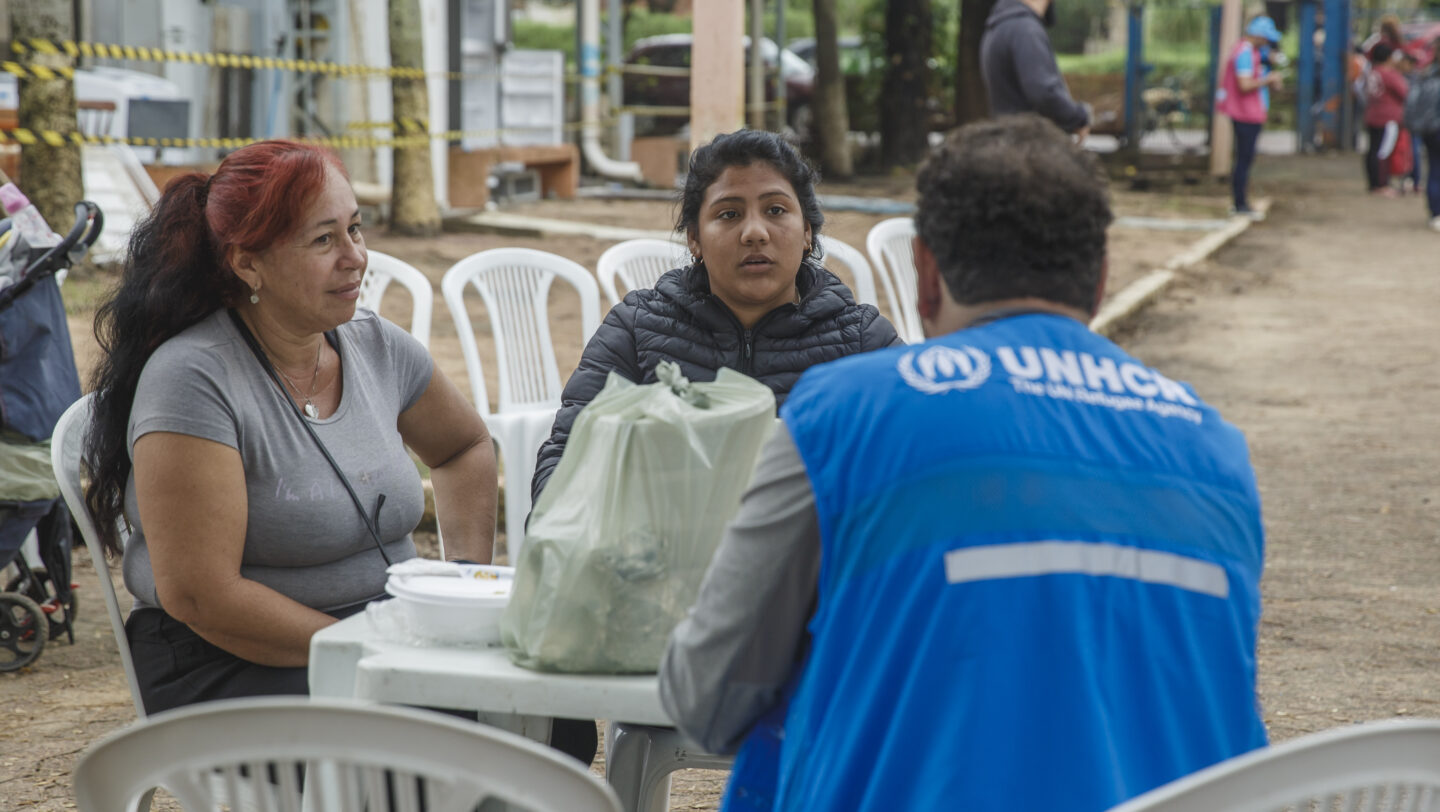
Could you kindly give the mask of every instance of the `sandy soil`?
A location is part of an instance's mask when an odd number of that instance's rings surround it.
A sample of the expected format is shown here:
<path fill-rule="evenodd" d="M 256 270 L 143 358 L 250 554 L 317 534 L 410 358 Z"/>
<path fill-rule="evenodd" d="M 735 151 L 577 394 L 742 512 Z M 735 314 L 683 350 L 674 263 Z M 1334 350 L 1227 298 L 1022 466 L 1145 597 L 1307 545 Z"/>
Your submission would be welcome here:
<path fill-rule="evenodd" d="M 1440 716 L 1440 693 L 1433 676 L 1440 668 L 1440 604 L 1433 587 L 1440 573 L 1440 485 L 1440 420 L 1433 406 L 1440 392 L 1432 306 L 1440 297 L 1440 279 L 1430 258 L 1440 237 L 1426 229 L 1417 200 L 1369 200 L 1362 195 L 1357 158 L 1262 159 L 1255 185 L 1278 201 L 1270 219 L 1191 272 L 1118 338 L 1127 349 L 1195 387 L 1249 434 L 1265 501 L 1269 546 L 1260 652 L 1260 696 L 1271 733 L 1276 740 L 1359 720 L 1415 715 Z M 0 810 L 73 808 L 68 772 L 85 745 L 134 718 L 90 560 L 82 548 L 74 557 L 82 604 L 75 645 L 52 642 L 32 668 L 0 677 Z M 371 235 L 370 246 L 405 258 L 425 271 L 437 285 L 433 350 L 445 371 L 468 389 L 452 323 L 438 299 L 438 281 L 449 264 L 475 251 L 512 244 L 559 252 L 591 268 L 608 243 L 580 238 L 520 238 L 489 234 L 456 234 L 426 241 Z M 1112 291 L 1178 252 L 1198 234 L 1113 230 L 1111 246 Z M 668 203 L 536 203 L 527 212 L 657 229 L 673 219 Z M 1178 195 L 1117 193 L 1120 213 L 1212 217 L 1225 206 L 1213 187 Z M 714 809 L 726 774 L 691 770 L 677 775 L 671 805 L 677 809 Z M 574 295 L 557 289 L 550 302 L 562 375 L 574 366 L 580 347 Z M 836 212 L 827 231 L 858 247 L 874 218 Z M 72 323 L 82 364 L 94 363 L 86 307 L 80 305 Z M 907 180 L 887 178 L 831 192 L 905 194 Z M 78 279 L 66 294 L 81 300 L 102 283 Z M 403 303 L 385 313 L 406 324 L 409 310 Z"/>

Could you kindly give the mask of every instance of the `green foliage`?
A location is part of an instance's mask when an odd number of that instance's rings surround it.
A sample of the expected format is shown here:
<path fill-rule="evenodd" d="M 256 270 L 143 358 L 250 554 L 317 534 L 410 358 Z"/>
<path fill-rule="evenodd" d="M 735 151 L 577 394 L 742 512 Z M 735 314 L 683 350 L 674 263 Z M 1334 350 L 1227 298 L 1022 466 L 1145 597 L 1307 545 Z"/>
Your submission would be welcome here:
<path fill-rule="evenodd" d="M 931 50 L 926 62 L 929 68 L 929 105 L 931 109 L 932 126 L 943 127 L 939 119 L 948 117 L 953 109 L 959 26 L 959 2 L 931 2 Z M 848 104 L 852 129 L 871 132 L 878 131 L 878 115 L 884 78 L 886 46 L 884 25 L 886 0 L 859 0 L 859 18 L 873 22 L 860 28 L 862 43 L 869 57 L 871 69 L 864 74 L 858 92 L 858 99 Z"/>
<path fill-rule="evenodd" d="M 785 20 L 786 24 L 785 39 L 787 43 L 794 39 L 814 37 L 813 0 L 786 0 Z M 763 25 L 767 35 L 773 39 L 776 30 L 775 23 L 775 14 L 771 4 L 766 2 Z M 747 31 L 749 23 L 747 18 Z"/>
<path fill-rule="evenodd" d="M 572 26 L 547 24 L 517 18 L 514 22 L 512 40 L 515 47 L 523 49 L 556 50 L 564 52 L 567 67 L 574 69 L 576 62 L 576 31 Z M 628 52 L 636 40 L 650 36 L 675 33 L 692 33 L 691 18 L 669 14 L 649 13 L 642 10 L 636 10 L 629 15 L 624 32 L 624 51 Z M 602 39 L 607 29 L 605 22 L 602 18 L 601 33 Z"/>
<path fill-rule="evenodd" d="M 1056 23 L 1049 31 L 1050 40 L 1057 54 L 1083 54 L 1087 39 L 1106 36 L 1108 29 L 1108 0 L 1056 0 Z"/>
<path fill-rule="evenodd" d="M 552 25 L 517 18 L 512 25 L 512 42 L 516 48 L 538 50 L 557 50 L 563 52 L 568 70 L 576 67 L 576 34 L 573 27 Z"/>
<path fill-rule="evenodd" d="M 671 14 L 651 13 L 636 9 L 631 12 L 626 21 L 625 30 L 625 49 L 627 53 L 638 39 L 657 35 L 679 33 L 692 33 L 692 19 Z"/>

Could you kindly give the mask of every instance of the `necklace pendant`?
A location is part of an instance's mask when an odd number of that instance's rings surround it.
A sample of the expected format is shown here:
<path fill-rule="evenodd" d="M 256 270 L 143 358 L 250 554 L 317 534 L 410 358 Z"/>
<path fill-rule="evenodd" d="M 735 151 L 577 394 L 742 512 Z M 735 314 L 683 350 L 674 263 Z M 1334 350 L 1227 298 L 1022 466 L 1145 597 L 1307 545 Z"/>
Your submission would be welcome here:
<path fill-rule="evenodd" d="M 303 407 L 304 414 L 311 420 L 319 420 L 319 413 L 317 407 L 307 399 Z"/>

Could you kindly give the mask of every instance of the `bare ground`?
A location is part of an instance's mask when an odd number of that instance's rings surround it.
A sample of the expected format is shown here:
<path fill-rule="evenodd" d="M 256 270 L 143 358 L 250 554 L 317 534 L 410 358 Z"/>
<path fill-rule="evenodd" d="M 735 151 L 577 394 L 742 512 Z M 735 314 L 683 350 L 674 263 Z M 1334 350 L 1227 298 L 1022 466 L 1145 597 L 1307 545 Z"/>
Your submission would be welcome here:
<path fill-rule="evenodd" d="M 1189 273 L 1118 339 L 1128 350 L 1191 383 L 1249 435 L 1265 502 L 1269 545 L 1259 663 L 1261 698 L 1272 738 L 1283 739 L 1349 722 L 1398 716 L 1438 716 L 1440 601 L 1433 586 L 1440 572 L 1440 420 L 1434 405 L 1440 392 L 1440 333 L 1431 314 L 1440 298 L 1440 279 L 1432 256 L 1440 236 L 1426 230 L 1417 200 L 1371 200 L 1362 195 L 1357 158 L 1262 159 L 1256 185 L 1277 201 L 1271 218 Z M 68 773 L 84 746 L 134 718 L 90 560 L 82 548 L 74 557 L 82 604 L 75 645 L 54 641 L 30 669 L 0 676 L 0 810 L 74 808 Z M 506 245 L 537 247 L 563 254 L 591 268 L 608 243 L 580 238 L 521 238 L 481 234 L 450 234 L 429 241 L 371 235 L 370 246 L 411 260 L 437 283 L 449 264 L 475 251 Z M 1180 251 L 1197 234 L 1112 230 L 1112 292 Z M 581 201 L 535 203 L 526 213 L 655 229 L 674 219 L 669 204 Z M 1212 187 L 1179 195 L 1116 193 L 1121 214 L 1215 217 L 1225 206 Z M 78 278 L 66 286 L 79 359 L 88 369 L 94 357 L 89 308 L 106 280 Z M 674 809 L 714 809 L 725 773 L 688 770 L 677 775 L 671 803 Z M 551 299 L 560 369 L 572 369 L 581 348 L 574 296 L 558 290 Z M 453 327 L 437 296 L 433 348 L 442 368 L 468 390 Z M 837 212 L 826 231 L 858 247 L 876 218 Z M 828 192 L 908 195 L 908 178 L 888 178 Z M 385 312 L 403 325 L 409 318 L 403 301 Z"/>

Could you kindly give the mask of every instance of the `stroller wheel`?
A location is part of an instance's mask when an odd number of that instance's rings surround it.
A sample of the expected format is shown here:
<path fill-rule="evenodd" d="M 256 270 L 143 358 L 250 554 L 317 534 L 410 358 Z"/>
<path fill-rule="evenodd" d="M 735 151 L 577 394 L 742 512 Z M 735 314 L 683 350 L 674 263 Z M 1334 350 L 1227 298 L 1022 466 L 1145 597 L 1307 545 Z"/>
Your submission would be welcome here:
<path fill-rule="evenodd" d="M 68 600 L 62 601 L 57 597 L 59 590 L 53 587 L 48 571 L 42 567 L 31 567 L 28 574 L 22 573 L 15 576 L 5 586 L 4 591 L 22 594 L 41 606 L 48 618 L 49 632 L 49 639 L 53 640 L 63 635 L 68 635 L 68 642 L 74 644 L 73 627 L 78 606 L 78 596 L 75 589 L 70 589 Z"/>
<path fill-rule="evenodd" d="M 48 638 L 48 625 L 46 615 L 37 603 L 23 595 L 12 593 L 0 593 L 0 672 L 14 671 L 26 667 L 38 659 Z"/>

